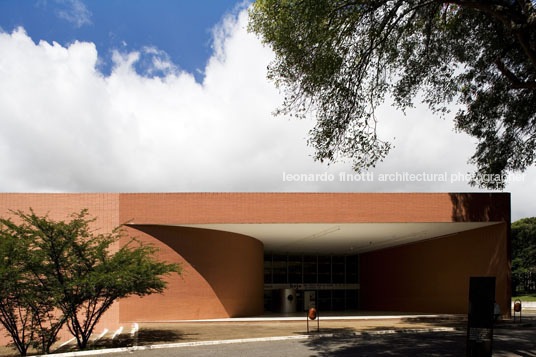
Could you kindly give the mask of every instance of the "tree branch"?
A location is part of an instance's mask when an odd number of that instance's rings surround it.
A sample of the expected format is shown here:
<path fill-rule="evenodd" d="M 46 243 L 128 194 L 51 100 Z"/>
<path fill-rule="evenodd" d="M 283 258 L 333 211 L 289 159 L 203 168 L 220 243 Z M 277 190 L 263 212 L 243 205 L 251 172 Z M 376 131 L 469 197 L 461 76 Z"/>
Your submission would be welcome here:
<path fill-rule="evenodd" d="M 532 89 L 536 88 L 536 82 L 529 82 L 520 80 L 511 70 L 506 67 L 502 61 L 498 58 L 495 61 L 495 63 L 500 72 L 507 78 L 509 79 L 512 84 L 512 88 L 515 89 Z"/>
<path fill-rule="evenodd" d="M 531 23 L 528 16 L 525 13 L 517 14 L 510 11 L 502 11 L 506 7 L 487 2 L 477 1 L 477 2 L 458 0 L 452 0 L 450 1 L 441 1 L 444 3 L 450 3 L 455 4 L 461 7 L 479 10 L 492 16 L 501 21 L 510 32 L 514 33 L 523 50 L 529 59 L 534 69 L 536 70 L 536 53 L 532 48 L 535 44 L 528 43 L 525 35 L 526 27 L 531 27 Z M 531 3 L 529 6 L 533 6 Z"/>

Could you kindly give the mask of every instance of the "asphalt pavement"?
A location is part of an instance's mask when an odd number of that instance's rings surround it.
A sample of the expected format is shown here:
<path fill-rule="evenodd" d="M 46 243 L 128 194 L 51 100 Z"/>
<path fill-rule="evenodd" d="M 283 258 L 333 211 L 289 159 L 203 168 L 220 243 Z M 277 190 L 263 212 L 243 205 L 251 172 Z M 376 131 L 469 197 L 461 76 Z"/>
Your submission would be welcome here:
<path fill-rule="evenodd" d="M 363 334 L 358 336 L 341 334 L 334 337 L 323 337 L 300 340 L 290 340 L 225 344 L 148 350 L 113 354 L 112 356 L 125 357 L 145 356 L 152 357 L 177 356 L 248 356 L 255 357 L 276 356 L 309 357 L 316 356 L 320 357 L 335 356 L 464 356 L 466 335 L 464 331 L 449 331 L 445 332 L 421 333 L 393 333 L 381 335 L 371 335 Z M 493 348 L 493 356 L 511 356 L 536 357 L 536 328 L 517 328 L 495 329 Z"/>

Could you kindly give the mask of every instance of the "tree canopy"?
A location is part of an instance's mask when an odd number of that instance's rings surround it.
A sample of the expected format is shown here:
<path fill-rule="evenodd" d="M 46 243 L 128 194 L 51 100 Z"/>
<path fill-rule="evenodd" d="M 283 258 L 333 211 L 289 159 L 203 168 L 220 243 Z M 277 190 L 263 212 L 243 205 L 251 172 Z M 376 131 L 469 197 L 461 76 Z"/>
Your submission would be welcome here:
<path fill-rule="evenodd" d="M 28 347 L 40 345 L 43 353 L 48 353 L 50 347 L 56 340 L 56 336 L 64 322 L 75 338 L 80 349 L 86 348 L 94 328 L 102 316 L 116 300 L 133 295 L 141 296 L 163 292 L 167 284 L 164 278 L 171 273 L 181 273 L 181 266 L 160 261 L 155 256 L 157 248 L 131 238 L 119 248 L 119 239 L 125 236 L 125 232 L 120 226 L 108 233 L 99 233 L 91 226 L 95 219 L 89 218 L 87 209 L 72 215 L 70 221 L 55 221 L 46 216 L 39 216 L 34 213 L 14 212 L 17 221 L 0 218 L 0 322 L 9 332 L 21 355 L 25 354 Z M 36 343 L 36 336 L 41 340 Z"/>
<path fill-rule="evenodd" d="M 316 117 L 316 125 L 310 132 L 309 143 L 315 150 L 315 160 L 332 162 L 341 157 L 352 158 L 355 171 L 374 166 L 388 154 L 392 144 L 378 136 L 375 110 L 388 96 L 401 111 L 411 107 L 417 95 L 436 113 L 444 116 L 450 103 L 459 103 L 461 108 L 454 116 L 456 129 L 469 134 L 478 140 L 476 150 L 469 161 L 477 166 L 474 184 L 502 189 L 504 183 L 483 181 L 484 174 L 504 175 L 511 171 L 522 171 L 535 162 L 536 138 L 536 10 L 533 0 L 438 1 L 434 0 L 257 0 L 251 8 L 249 29 L 257 34 L 274 50 L 276 57 L 268 69 L 268 75 L 285 94 L 284 103 L 275 113 L 304 117 L 311 110 Z"/>
<path fill-rule="evenodd" d="M 37 337 L 37 327 L 35 316 L 39 314 L 40 309 L 34 310 L 31 306 L 39 306 L 38 296 L 33 294 L 34 280 L 24 267 L 29 240 L 23 238 L 19 240 L 11 234 L 7 233 L 5 227 L 0 227 L 0 322 L 11 337 L 14 345 L 21 355 L 26 355 L 28 349 L 36 345 Z"/>
<path fill-rule="evenodd" d="M 512 271 L 513 291 L 520 290 L 526 292 L 536 292 L 536 217 L 531 218 L 524 218 L 512 223 L 511 228 Z"/>

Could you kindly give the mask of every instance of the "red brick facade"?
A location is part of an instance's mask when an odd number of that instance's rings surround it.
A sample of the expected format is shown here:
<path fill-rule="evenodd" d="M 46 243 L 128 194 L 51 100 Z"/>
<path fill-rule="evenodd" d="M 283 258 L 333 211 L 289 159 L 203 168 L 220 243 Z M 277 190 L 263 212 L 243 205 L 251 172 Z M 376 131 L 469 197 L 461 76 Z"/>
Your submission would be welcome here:
<path fill-rule="evenodd" d="M 140 194 L 116 193 L 92 194 L 10 194 L 0 194 L 0 216 L 9 216 L 9 210 L 28 210 L 31 206 L 37 214 L 48 214 L 55 219 L 66 219 L 69 214 L 86 207 L 92 216 L 97 216 L 96 226 L 107 231 L 122 223 L 131 223 L 127 229 L 130 234 L 160 247 L 159 257 L 167 261 L 182 263 L 185 271 L 182 277 L 169 278 L 169 288 L 163 295 L 127 298 L 109 310 L 100 325 L 112 328 L 125 322 L 191 319 L 258 315 L 263 313 L 263 245 L 257 239 L 233 233 L 176 226 L 183 224 L 230 223 L 387 223 L 414 222 L 504 222 L 495 225 L 460 233 L 453 236 L 362 254 L 361 259 L 361 305 L 363 309 L 396 310 L 422 312 L 462 312 L 466 310 L 468 275 L 491 275 L 497 277 L 497 300 L 505 309 L 509 304 L 510 269 L 509 252 L 510 194 L 432 193 L 155 193 Z"/>

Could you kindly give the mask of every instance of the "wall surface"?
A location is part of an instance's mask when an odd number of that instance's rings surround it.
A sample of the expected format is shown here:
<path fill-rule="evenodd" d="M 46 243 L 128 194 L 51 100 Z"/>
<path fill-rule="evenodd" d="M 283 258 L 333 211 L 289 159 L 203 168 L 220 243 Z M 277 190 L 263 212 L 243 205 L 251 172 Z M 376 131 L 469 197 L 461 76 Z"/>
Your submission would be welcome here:
<path fill-rule="evenodd" d="M 466 313 L 468 305 L 469 276 L 496 276 L 496 300 L 504 314 L 510 314 L 510 268 L 507 250 L 507 223 L 501 223 L 495 225 L 463 232 L 450 236 L 363 254 L 360 257 L 360 298 L 361 308 L 365 310 L 396 311 L 432 313 Z"/>
<path fill-rule="evenodd" d="M 13 217 L 11 210 L 15 211 L 20 210 L 24 212 L 29 213 L 31 207 L 37 215 L 48 215 L 51 219 L 58 220 L 69 220 L 71 214 L 80 212 L 83 209 L 88 209 L 90 217 L 96 217 L 97 221 L 92 224 L 95 229 L 104 232 L 111 232 L 113 228 L 119 225 L 119 194 L 10 194 L 0 193 L 0 217 L 6 218 Z M 119 328 L 119 304 L 115 303 L 104 315 L 94 330 L 100 332 L 105 328 L 114 329 Z M 12 340 L 4 335 L 3 328 L 0 327 L 0 345 L 4 345 Z M 65 327 L 59 334 L 60 340 L 67 340 L 72 337 Z M 118 250 L 118 244 L 112 248 Z"/>
<path fill-rule="evenodd" d="M 120 321 L 150 321 L 219 318 L 261 315 L 263 311 L 263 243 L 253 238 L 233 233 L 204 229 L 164 226 L 132 226 L 129 233 L 143 241 L 153 244 L 160 248 L 159 257 L 164 261 L 182 264 L 184 271 L 181 278 L 175 274 L 168 279 L 168 288 L 163 295 L 154 295 L 141 298 L 136 297 L 120 300 Z"/>
<path fill-rule="evenodd" d="M 130 222 L 129 233 L 160 247 L 160 258 L 172 262 L 181 262 L 185 270 L 184 277 L 169 276 L 169 291 L 163 295 L 126 299 L 115 305 L 106 313 L 98 328 L 115 328 L 120 322 L 257 315 L 263 311 L 263 252 L 262 243 L 250 237 L 226 232 L 174 227 L 183 224 L 226 223 L 373 223 L 420 222 L 503 222 L 496 225 L 447 237 L 365 254 L 361 258 L 361 301 L 364 308 L 376 309 L 445 312 L 465 311 L 469 276 L 480 275 L 497 275 L 497 300 L 503 309 L 510 294 L 509 245 L 510 195 L 502 193 L 216 193 L 80 194 L 20 194 L 0 193 L 0 216 L 10 216 L 9 210 L 27 210 L 31 207 L 39 214 L 48 214 L 55 219 L 67 219 L 69 214 L 87 207 L 91 215 L 99 218 L 94 226 L 108 232 L 118 224 Z"/>
<path fill-rule="evenodd" d="M 457 222 L 472 221 L 477 222 L 500 221 L 510 221 L 510 195 L 501 193 L 311 193 L 141 193 L 139 194 L 120 194 L 121 218 L 125 221 L 132 219 L 136 224 L 192 224 L 215 223 L 359 223 L 431 222 Z"/>

